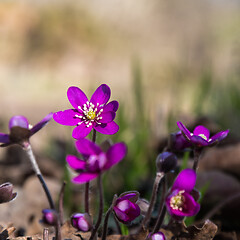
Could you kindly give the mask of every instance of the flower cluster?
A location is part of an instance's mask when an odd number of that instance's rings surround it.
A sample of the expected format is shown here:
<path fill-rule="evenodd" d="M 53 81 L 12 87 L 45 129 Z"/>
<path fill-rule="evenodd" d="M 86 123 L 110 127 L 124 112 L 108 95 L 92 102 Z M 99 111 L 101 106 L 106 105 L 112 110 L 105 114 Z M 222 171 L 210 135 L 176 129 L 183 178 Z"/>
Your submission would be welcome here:
<path fill-rule="evenodd" d="M 75 146 L 80 156 L 71 155 L 67 155 L 66 160 L 70 168 L 74 170 L 78 175 L 73 177 L 72 182 L 76 184 L 85 184 L 85 192 L 84 201 L 85 213 L 76 213 L 71 216 L 71 223 L 73 227 L 79 231 L 86 232 L 91 231 L 90 240 L 96 239 L 98 229 L 102 222 L 103 210 L 104 206 L 103 201 L 103 197 L 102 174 L 113 166 L 119 163 L 127 154 L 127 147 L 125 143 L 121 142 L 109 145 L 107 150 L 103 150 L 96 142 L 96 133 L 111 135 L 118 132 L 119 126 L 114 122 L 119 105 L 117 101 L 109 101 L 111 95 L 111 91 L 108 85 L 102 84 L 95 91 L 89 100 L 83 91 L 77 87 L 69 87 L 67 93 L 67 97 L 73 108 L 49 114 L 34 126 L 30 125 L 27 118 L 23 116 L 15 116 L 10 119 L 9 124 L 9 134 L 0 133 L 0 139 L 1 147 L 7 146 L 13 144 L 17 144 L 21 145 L 28 155 L 31 161 L 33 168 L 41 183 L 47 196 L 51 208 L 42 210 L 42 222 L 56 228 L 56 239 L 61 239 L 61 234 L 60 227 L 63 222 L 62 206 L 64 186 L 60 193 L 59 207 L 57 211 L 32 152 L 29 139 L 33 135 L 46 125 L 52 118 L 59 124 L 76 127 L 72 131 L 72 136 L 75 140 Z M 176 123 L 181 131 L 171 134 L 166 150 L 158 155 L 156 159 L 156 175 L 150 201 L 139 198 L 139 193 L 135 191 L 122 193 L 119 197 L 115 194 L 111 205 L 105 215 L 102 233 L 102 240 L 106 240 L 108 219 L 113 212 L 116 221 L 124 224 L 128 224 L 135 220 L 141 222 L 139 230 L 146 233 L 145 239 L 154 240 L 167 240 L 161 228 L 166 212 L 171 216 L 174 221 L 179 222 L 183 221 L 185 217 L 195 216 L 199 211 L 201 206 L 198 202 L 199 194 L 195 188 L 197 173 L 198 160 L 201 152 L 204 147 L 213 146 L 228 136 L 229 130 L 221 131 L 210 138 L 210 131 L 202 125 L 196 126 L 192 133 L 180 121 Z M 194 163 L 192 169 L 188 168 L 181 171 L 168 191 L 166 189 L 166 175 L 174 171 L 177 165 L 178 161 L 176 153 L 193 148 L 194 154 Z M 97 189 L 99 192 L 99 213 L 95 225 L 89 210 L 89 190 L 90 182 L 97 178 Z M 4 203 L 13 200 L 17 194 L 13 192 L 13 187 L 11 183 L 5 183 L 0 186 L 0 203 Z M 159 214 L 150 234 L 148 224 L 153 222 L 152 212 L 159 198 L 160 199 Z M 86 138 L 93 129 L 92 140 Z M 160 185 L 164 181 L 163 188 L 159 191 Z M 158 191 L 162 193 L 160 197 L 157 197 Z"/>

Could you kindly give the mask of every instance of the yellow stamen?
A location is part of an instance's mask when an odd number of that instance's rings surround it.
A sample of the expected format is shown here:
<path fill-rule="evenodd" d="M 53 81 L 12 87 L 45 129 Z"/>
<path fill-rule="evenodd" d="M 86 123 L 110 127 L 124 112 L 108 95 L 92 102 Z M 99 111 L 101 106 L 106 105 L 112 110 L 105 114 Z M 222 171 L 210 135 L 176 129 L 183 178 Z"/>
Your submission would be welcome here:
<path fill-rule="evenodd" d="M 203 139 L 207 141 L 207 137 L 203 134 L 201 134 L 197 135 L 203 138 Z"/>
<path fill-rule="evenodd" d="M 86 115 L 86 117 L 90 120 L 94 120 L 96 116 L 95 111 L 91 110 L 90 109 Z"/>

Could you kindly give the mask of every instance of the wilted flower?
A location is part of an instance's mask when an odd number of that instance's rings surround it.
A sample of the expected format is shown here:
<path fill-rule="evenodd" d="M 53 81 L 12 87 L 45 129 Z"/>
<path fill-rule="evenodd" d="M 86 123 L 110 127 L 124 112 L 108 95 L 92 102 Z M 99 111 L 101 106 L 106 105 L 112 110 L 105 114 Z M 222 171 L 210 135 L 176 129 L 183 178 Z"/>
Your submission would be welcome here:
<path fill-rule="evenodd" d="M 181 131 L 177 131 L 179 132 L 173 133 L 171 134 L 169 138 L 169 147 L 171 150 L 172 151 L 182 151 L 187 148 L 190 148 L 192 145 L 192 143 L 187 140 L 183 135 Z"/>
<path fill-rule="evenodd" d="M 11 183 L 7 182 L 8 183 L 4 183 L 0 185 L 0 204 L 3 203 L 8 202 L 16 198 L 17 193 L 13 193 L 13 185 Z"/>
<path fill-rule="evenodd" d="M 136 202 L 137 202 L 139 194 L 136 192 L 128 192 L 130 193 L 125 193 L 119 196 L 116 200 L 113 207 L 113 210 L 118 220 L 123 223 L 128 223 L 132 221 L 140 215 L 140 208 Z"/>
<path fill-rule="evenodd" d="M 149 240 L 165 240 L 166 239 L 164 234 L 162 232 L 159 232 L 155 233 L 150 233 L 147 238 Z"/>
<path fill-rule="evenodd" d="M 222 131 L 216 134 L 210 138 L 210 132 L 208 129 L 201 125 L 197 126 L 192 133 L 179 121 L 177 124 L 183 135 L 194 145 L 198 147 L 202 147 L 214 145 L 216 143 L 222 140 L 228 135 L 229 131 L 229 130 Z"/>
<path fill-rule="evenodd" d="M 42 212 L 43 216 L 42 217 L 42 222 L 48 225 L 52 226 L 56 226 L 58 222 L 58 212 L 57 214 L 56 210 L 52 209 L 43 209 Z"/>
<path fill-rule="evenodd" d="M 71 222 L 73 227 L 80 231 L 85 232 L 89 231 L 92 227 L 92 223 L 91 218 L 88 213 L 76 213 L 71 216 Z"/>
<path fill-rule="evenodd" d="M 24 142 L 28 142 L 30 137 L 40 130 L 43 127 L 51 120 L 53 113 L 49 113 L 48 115 L 35 125 L 32 127 L 29 123 L 26 117 L 22 116 L 14 116 L 10 119 L 9 123 L 9 127 L 10 133 L 8 134 L 0 133 L 0 143 L 2 143 L 0 146 L 2 147 L 7 146 L 13 144 L 21 144 L 21 146 Z"/>
<path fill-rule="evenodd" d="M 72 136 L 77 139 L 86 137 L 90 133 L 93 127 L 97 131 L 103 134 L 107 134 L 111 135 L 116 133 L 119 129 L 119 126 L 113 121 L 115 118 L 119 103 L 116 101 L 112 101 L 107 104 L 108 100 L 110 99 L 111 91 L 108 85 L 102 83 L 96 90 L 89 101 L 85 94 L 82 90 L 77 87 L 70 87 L 67 92 L 68 98 L 74 109 L 70 109 L 63 111 L 56 112 L 53 116 L 54 120 L 60 124 L 65 125 L 72 126 L 76 126 L 73 131 Z"/>
<path fill-rule="evenodd" d="M 95 178 L 101 173 L 107 170 L 111 167 L 116 164 L 124 158 L 127 152 L 127 146 L 123 143 L 117 143 L 113 145 L 109 148 L 107 152 L 103 152 L 99 146 L 91 141 L 83 138 L 84 139 L 79 139 L 76 143 L 76 147 L 86 161 L 80 159 L 73 155 L 68 155 L 66 159 L 70 167 L 81 174 L 71 180 L 75 183 L 79 183 L 81 184 L 89 181 Z"/>
<path fill-rule="evenodd" d="M 166 206 L 168 211 L 171 216 L 177 220 L 181 220 L 182 219 L 186 216 L 193 216 L 197 214 L 200 209 L 200 205 L 199 205 L 191 194 L 191 193 L 194 188 L 196 181 L 196 173 L 194 170 L 190 169 L 186 169 L 182 171 L 181 171 L 177 177 L 166 199 Z"/>
<path fill-rule="evenodd" d="M 157 169 L 159 172 L 163 172 L 166 173 L 172 170 L 176 167 L 177 163 L 177 157 L 174 153 L 168 152 L 163 152 L 157 156 L 156 163 Z"/>

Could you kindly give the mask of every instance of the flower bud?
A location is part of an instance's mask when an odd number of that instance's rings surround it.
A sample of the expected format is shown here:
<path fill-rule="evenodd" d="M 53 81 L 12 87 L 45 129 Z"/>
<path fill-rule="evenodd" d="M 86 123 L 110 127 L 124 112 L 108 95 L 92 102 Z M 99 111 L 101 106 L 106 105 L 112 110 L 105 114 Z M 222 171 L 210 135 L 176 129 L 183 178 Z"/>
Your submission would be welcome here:
<path fill-rule="evenodd" d="M 42 212 L 43 213 L 42 222 L 51 226 L 53 226 L 57 225 L 58 219 L 58 214 L 55 210 L 51 209 L 43 209 Z"/>
<path fill-rule="evenodd" d="M 161 232 L 156 232 L 158 233 L 153 233 L 155 234 L 151 233 L 149 234 L 147 238 L 149 240 L 165 240 L 166 239 L 164 234 Z"/>
<path fill-rule="evenodd" d="M 11 183 L 7 182 L 8 183 L 5 183 L 1 185 L 0 186 L 0 203 L 3 203 L 8 202 L 12 200 L 16 197 L 17 193 L 13 193 L 13 185 Z"/>
<path fill-rule="evenodd" d="M 160 154 L 157 157 L 156 161 L 157 171 L 166 173 L 172 170 L 176 167 L 177 163 L 177 156 L 174 154 L 170 152 L 164 152 Z"/>
<path fill-rule="evenodd" d="M 114 204 L 113 210 L 118 220 L 123 223 L 128 223 L 132 221 L 139 216 L 141 211 L 140 208 L 136 202 L 137 202 L 138 198 L 138 193 L 134 192 L 128 192 L 130 193 L 119 195 L 121 196 L 117 199 L 116 200 Z"/>
<path fill-rule="evenodd" d="M 90 214 L 84 213 L 85 214 L 80 213 L 76 213 L 71 216 L 71 222 L 72 226 L 80 231 L 85 232 L 90 231 L 92 227 L 92 223 L 91 218 L 89 215 Z"/>

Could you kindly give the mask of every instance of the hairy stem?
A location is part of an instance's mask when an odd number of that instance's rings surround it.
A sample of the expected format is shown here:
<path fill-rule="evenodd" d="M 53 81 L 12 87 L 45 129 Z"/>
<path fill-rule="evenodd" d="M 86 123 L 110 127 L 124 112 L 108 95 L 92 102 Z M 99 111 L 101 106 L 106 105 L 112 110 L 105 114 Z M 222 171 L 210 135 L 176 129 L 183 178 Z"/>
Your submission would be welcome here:
<path fill-rule="evenodd" d="M 154 183 L 153 187 L 152 194 L 149 207 L 144 219 L 143 220 L 142 225 L 145 229 L 146 227 L 147 229 L 149 222 L 153 209 L 154 206 L 156 201 L 157 193 L 159 185 L 159 184 L 161 180 L 164 176 L 164 173 L 162 172 L 157 172 L 157 173 Z"/>
<path fill-rule="evenodd" d="M 194 160 L 193 169 L 196 173 L 197 169 L 199 160 L 202 150 L 202 148 L 195 147 L 194 150 Z"/>
<path fill-rule="evenodd" d="M 104 220 L 103 231 L 102 236 L 102 240 L 105 240 L 107 235 L 108 220 L 110 215 L 112 211 L 112 205 L 111 205 L 107 212 Z"/>
<path fill-rule="evenodd" d="M 98 181 L 99 197 L 99 212 L 97 221 L 94 227 L 93 228 L 92 233 L 89 240 L 93 240 L 101 223 L 102 220 L 103 208 L 104 203 L 103 198 L 103 192 L 102 181 L 101 172 L 98 177 Z"/>
<path fill-rule="evenodd" d="M 163 186 L 161 198 L 160 203 L 158 217 L 157 221 L 154 227 L 153 232 L 154 233 L 158 232 L 163 222 L 166 212 L 165 202 L 166 188 L 167 190 L 166 182 L 166 178 L 163 178 Z"/>
<path fill-rule="evenodd" d="M 28 143 L 25 148 L 24 146 L 23 148 L 27 154 L 32 165 L 32 167 L 40 182 L 43 188 L 46 195 L 51 209 L 55 209 L 55 206 L 50 193 L 46 184 L 39 168 L 36 160 L 31 147 L 30 143 Z"/>
<path fill-rule="evenodd" d="M 59 209 L 59 217 L 60 225 L 62 226 L 64 221 L 63 218 L 63 208 L 64 192 L 66 184 L 66 182 L 64 181 L 61 188 L 59 196 L 58 211 Z"/>

